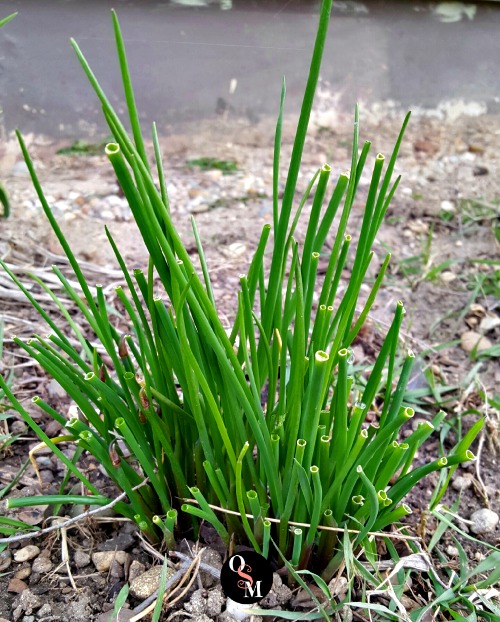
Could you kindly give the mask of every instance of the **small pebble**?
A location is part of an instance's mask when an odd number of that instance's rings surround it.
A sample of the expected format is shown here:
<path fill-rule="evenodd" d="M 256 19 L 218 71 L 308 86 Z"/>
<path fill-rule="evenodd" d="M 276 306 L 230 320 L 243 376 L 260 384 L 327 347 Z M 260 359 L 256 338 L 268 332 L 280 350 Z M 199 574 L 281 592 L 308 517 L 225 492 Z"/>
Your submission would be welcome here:
<path fill-rule="evenodd" d="M 103 612 L 97 617 L 95 622 L 110 622 L 126 622 L 136 615 L 137 615 L 133 610 L 122 608 L 119 613 L 117 617 L 111 617 L 109 611 Z"/>
<path fill-rule="evenodd" d="M 451 271 L 443 271 L 440 275 L 440 279 L 445 283 L 449 283 L 457 279 L 457 275 L 455 274 Z"/>
<path fill-rule="evenodd" d="M 210 548 L 206 548 L 201 554 L 201 558 L 202 562 L 207 564 L 218 570 L 220 570 L 222 566 L 222 559 L 220 554 L 215 550 Z M 201 571 L 201 577 L 204 587 L 208 588 L 213 586 L 217 581 L 215 577 L 211 574 L 207 572 Z"/>
<path fill-rule="evenodd" d="M 109 572 L 110 572 L 110 576 L 111 576 L 117 579 L 122 579 L 124 576 L 124 570 L 122 566 L 116 559 L 112 561 Z"/>
<path fill-rule="evenodd" d="M 114 538 L 110 539 L 98 546 L 98 551 L 110 551 L 119 550 L 124 551 L 131 547 L 135 544 L 136 540 L 131 534 L 125 533 L 120 533 Z"/>
<path fill-rule="evenodd" d="M 206 612 L 207 605 L 207 601 L 204 595 L 205 591 L 202 589 L 197 589 L 191 596 L 188 602 L 184 602 L 184 607 L 186 611 L 193 615 L 200 616 Z"/>
<path fill-rule="evenodd" d="M 0 572 L 7 570 L 10 566 L 12 562 L 12 557 L 11 553 L 9 549 L 0 552 Z"/>
<path fill-rule="evenodd" d="M 75 450 L 76 451 L 74 447 L 69 447 L 63 450 L 63 454 L 70 460 L 72 460 L 75 454 Z"/>
<path fill-rule="evenodd" d="M 26 423 L 25 425 L 24 421 L 14 420 L 10 426 L 10 431 L 13 435 L 22 434 L 26 432 L 27 428 Z"/>
<path fill-rule="evenodd" d="M 487 338 L 474 331 L 465 331 L 461 336 L 461 345 L 463 349 L 467 352 L 471 352 L 473 351 L 480 352 L 489 348 L 492 347 L 492 342 Z"/>
<path fill-rule="evenodd" d="M 17 562 L 23 562 L 28 561 L 36 557 L 40 554 L 40 550 L 38 546 L 34 545 L 27 545 L 14 553 L 14 560 Z"/>
<path fill-rule="evenodd" d="M 349 583 L 346 577 L 342 576 L 339 577 L 335 576 L 328 585 L 328 589 L 331 595 L 336 597 L 339 600 L 343 600 L 344 597 L 348 590 Z"/>
<path fill-rule="evenodd" d="M 457 525 L 459 528 L 460 529 L 466 533 L 470 533 L 468 532 L 470 531 L 468 523 L 465 522 L 458 519 L 457 520 Z"/>
<path fill-rule="evenodd" d="M 131 582 L 136 578 L 144 573 L 146 569 L 145 568 L 144 564 L 143 564 L 137 560 L 133 560 L 130 565 L 129 570 L 129 574 L 128 578 L 129 582 Z"/>
<path fill-rule="evenodd" d="M 446 212 L 451 213 L 452 213 L 456 212 L 456 208 L 453 202 L 446 200 L 445 200 L 441 202 L 441 209 Z"/>
<path fill-rule="evenodd" d="M 249 619 L 248 612 L 252 607 L 252 605 L 245 605 L 238 603 L 234 601 L 228 597 L 226 601 L 226 611 L 234 618 L 241 621 Z M 259 616 L 252 616 L 252 622 L 262 621 L 262 618 Z"/>
<path fill-rule="evenodd" d="M 243 255 L 246 251 L 246 245 L 240 242 L 235 242 L 231 244 L 230 244 L 228 248 L 228 249 L 232 255 L 237 257 Z"/>
<path fill-rule="evenodd" d="M 37 456 L 37 457 L 36 461 L 39 468 L 45 467 L 50 468 L 52 468 L 53 463 L 51 457 L 49 456 Z"/>
<path fill-rule="evenodd" d="M 125 551 L 107 551 L 103 552 L 97 552 L 92 555 L 92 560 L 96 568 L 100 572 L 105 572 L 109 570 L 111 565 L 113 561 L 117 561 L 118 563 L 123 565 L 126 562 L 128 555 Z"/>
<path fill-rule="evenodd" d="M 485 491 L 487 495 L 490 499 L 500 498 L 500 491 L 498 487 L 493 485 L 488 485 L 488 483 L 485 487 Z M 496 372 L 499 374 L 500 376 L 500 372 Z"/>
<path fill-rule="evenodd" d="M 27 166 L 24 161 L 19 161 L 14 164 L 11 171 L 11 174 L 16 177 L 29 177 L 29 170 Z"/>
<path fill-rule="evenodd" d="M 115 206 L 119 207 L 126 206 L 128 205 L 125 199 L 119 197 L 115 195 L 109 195 L 104 198 L 104 200 L 111 206 Z"/>
<path fill-rule="evenodd" d="M 458 557 L 459 555 L 459 553 L 458 548 L 452 545 L 450 545 L 446 547 L 446 552 L 449 556 L 454 557 Z"/>
<path fill-rule="evenodd" d="M 472 514 L 470 519 L 472 522 L 471 529 L 474 533 L 479 535 L 484 534 L 492 533 L 495 529 L 499 521 L 499 515 L 491 510 L 486 508 L 477 511 Z"/>
<path fill-rule="evenodd" d="M 38 613 L 38 617 L 41 618 L 47 616 L 49 616 L 52 612 L 52 608 L 50 604 L 46 603 L 39 609 Z"/>
<path fill-rule="evenodd" d="M 351 608 L 345 605 L 340 609 L 339 614 L 340 619 L 341 619 L 345 622 L 352 622 L 353 618 L 353 613 Z"/>
<path fill-rule="evenodd" d="M 132 534 L 136 533 L 137 527 L 137 526 L 133 521 L 124 523 L 120 530 L 121 535 L 122 534 Z"/>
<path fill-rule="evenodd" d="M 16 578 L 22 580 L 24 580 L 30 577 L 32 571 L 31 566 L 27 565 L 22 567 L 14 574 L 15 579 Z"/>
<path fill-rule="evenodd" d="M 460 491 L 467 489 L 472 485 L 472 478 L 470 477 L 462 476 L 458 475 L 460 476 L 456 476 L 452 482 L 452 486 L 455 490 Z"/>
<path fill-rule="evenodd" d="M 9 592 L 16 593 L 20 593 L 27 589 L 27 584 L 23 581 L 22 580 L 17 578 L 12 578 L 8 585 L 7 591 Z"/>
<path fill-rule="evenodd" d="M 52 399 L 62 399 L 66 397 L 66 392 L 63 388 L 55 379 L 52 379 L 47 383 L 46 388 L 48 395 Z"/>
<path fill-rule="evenodd" d="M 220 614 L 225 601 L 221 586 L 217 586 L 217 587 L 209 591 L 206 601 L 206 614 L 212 619 L 214 619 Z"/>
<path fill-rule="evenodd" d="M 58 564 L 54 570 L 53 572 L 59 575 L 61 575 L 65 577 L 67 577 L 67 571 L 66 564 Z"/>
<path fill-rule="evenodd" d="M 484 166 L 480 165 L 476 165 L 473 169 L 473 175 L 476 176 L 480 176 L 487 175 L 489 172 L 488 168 Z"/>
<path fill-rule="evenodd" d="M 284 585 L 280 576 L 276 572 L 273 575 L 273 584 L 270 592 L 261 602 L 262 606 L 273 609 L 286 603 L 292 598 L 292 592 L 288 586 Z"/>
<path fill-rule="evenodd" d="M 153 567 L 130 582 L 130 594 L 134 597 L 140 600 L 143 600 L 149 597 L 159 586 L 162 569 L 161 565 Z M 168 568 L 167 575 L 167 579 L 175 573 L 174 569 Z"/>
<path fill-rule="evenodd" d="M 78 568 L 83 568 L 87 566 L 91 563 L 91 559 L 89 555 L 83 551 L 79 550 L 76 550 L 73 557 L 75 565 Z"/>
<path fill-rule="evenodd" d="M 52 562 L 48 558 L 44 557 L 38 557 L 33 561 L 32 568 L 33 572 L 44 574 L 50 572 L 53 566 Z"/>
<path fill-rule="evenodd" d="M 495 314 L 489 314 L 482 318 L 479 326 L 481 331 L 484 333 L 490 332 L 500 325 L 500 318 Z"/>
<path fill-rule="evenodd" d="M 48 486 L 49 484 L 53 482 L 54 478 L 52 471 L 44 469 L 40 471 L 40 477 L 44 486 Z"/>
<path fill-rule="evenodd" d="M 213 169 L 215 170 L 208 170 L 204 172 L 205 177 L 207 178 L 211 181 L 216 181 L 220 180 L 223 174 L 222 170 L 217 169 Z"/>

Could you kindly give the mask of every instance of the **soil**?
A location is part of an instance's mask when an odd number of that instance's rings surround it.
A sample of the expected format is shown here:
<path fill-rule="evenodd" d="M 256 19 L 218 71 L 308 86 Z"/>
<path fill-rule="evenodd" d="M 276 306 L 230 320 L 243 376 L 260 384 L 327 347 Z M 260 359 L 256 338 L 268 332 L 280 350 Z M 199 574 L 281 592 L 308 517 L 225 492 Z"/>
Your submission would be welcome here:
<path fill-rule="evenodd" d="M 479 461 L 456 472 L 456 476 L 466 475 L 474 483 L 462 492 L 457 513 L 465 520 L 477 509 L 487 507 L 500 514 L 498 483 L 498 403 L 500 324 L 500 279 L 498 267 L 487 262 L 498 261 L 500 219 L 500 158 L 499 117 L 485 115 L 477 117 L 429 114 L 411 120 L 396 169 L 404 175 L 374 248 L 375 255 L 368 279 L 373 279 L 387 251 L 393 253 L 389 272 L 365 329 L 353 348 L 357 363 L 369 364 L 391 319 L 395 301 L 403 299 L 407 312 L 404 326 L 406 345 L 418 354 L 410 389 L 420 393 L 418 417 L 430 418 L 441 401 L 452 423 L 460 420 L 466 429 L 481 414 L 488 418 L 480 443 L 473 446 Z M 228 327 L 234 316 L 239 275 L 247 269 L 263 225 L 271 220 L 273 122 L 267 121 L 251 126 L 247 120 L 221 119 L 182 128 L 182 132 L 162 137 L 173 217 L 191 254 L 196 255 L 189 214 L 194 214 L 203 241 L 219 310 Z M 56 152 L 65 145 L 42 136 L 27 136 L 27 142 L 43 186 L 62 229 L 89 277 L 103 284 L 113 303 L 113 287 L 122 281 L 103 229 L 106 223 L 131 268 L 147 266 L 146 252 L 116 185 L 111 167 L 103 155 L 61 155 Z M 67 571 L 53 571 L 61 563 L 61 541 L 53 534 L 11 545 L 12 552 L 33 542 L 53 564 L 49 573 L 32 572 L 24 586 L 38 599 L 32 607 L 8 587 L 22 565 L 14 562 L 0 578 L 0 616 L 7 620 L 102 621 L 101 614 L 113 608 L 111 603 L 127 577 L 127 569 L 97 573 L 92 563 L 80 569 L 71 566 L 77 590 L 69 583 Z M 49 284 L 52 264 L 68 266 L 38 203 L 14 140 L 0 145 L 1 179 L 11 198 L 11 216 L 0 222 L 0 255 L 24 281 L 30 270 Z M 38 394 L 62 412 L 70 406 L 65 395 L 11 343 L 13 335 L 24 337 L 46 330 L 35 312 L 1 274 L 0 291 L 5 327 L 3 371 L 13 367 L 15 393 L 49 434 L 51 424 L 28 400 Z M 313 116 L 311 137 L 306 145 L 298 191 L 302 192 L 314 171 L 325 162 L 332 164 L 332 177 L 349 168 L 352 127 L 351 120 L 329 108 L 324 98 Z M 66 532 L 71 561 L 76 550 L 91 553 L 127 535 L 128 566 L 133 559 L 148 567 L 154 560 L 130 529 L 115 518 L 105 523 L 91 519 Z M 389 155 L 403 119 L 398 111 L 386 109 L 361 114 L 361 137 L 373 140 L 371 152 Z M 2 453 L 0 481 L 4 487 L 19 469 L 37 440 L 14 418 L 7 423 L 22 435 Z M 414 511 L 412 525 L 426 538 L 435 526 L 430 520 L 422 533 L 422 515 L 436 482 L 430 477 L 408 500 Z M 41 452 L 40 459 L 45 492 L 56 490 L 63 474 L 56 460 Z M 482 333 L 496 349 L 490 357 L 467 351 L 464 332 Z M 35 473 L 30 465 L 9 495 L 26 496 L 40 492 Z M 202 157 L 236 162 L 237 170 L 231 174 L 187 164 Z M 358 197 L 349 230 L 356 239 L 369 178 L 366 173 L 361 179 Z M 289 160 L 294 119 L 286 119 L 283 136 L 282 163 Z M 104 490 L 109 483 L 91 459 L 86 465 Z M 42 527 L 44 516 L 25 509 L 20 517 Z M 470 560 L 478 559 L 486 551 L 462 540 Z M 481 539 L 497 545 L 500 533 L 498 528 Z M 427 444 L 426 452 L 437 455 L 439 437 Z M 175 620 L 193 619 L 194 614 L 179 608 Z M 452 487 L 442 502 L 451 505 L 458 494 Z M 43 300 L 43 291 L 37 286 L 32 293 Z M 456 426 L 444 443 L 451 444 Z M 451 545 L 447 535 L 439 545 Z M 129 598 L 131 609 L 140 602 Z M 47 302 L 56 318 L 56 309 Z"/>

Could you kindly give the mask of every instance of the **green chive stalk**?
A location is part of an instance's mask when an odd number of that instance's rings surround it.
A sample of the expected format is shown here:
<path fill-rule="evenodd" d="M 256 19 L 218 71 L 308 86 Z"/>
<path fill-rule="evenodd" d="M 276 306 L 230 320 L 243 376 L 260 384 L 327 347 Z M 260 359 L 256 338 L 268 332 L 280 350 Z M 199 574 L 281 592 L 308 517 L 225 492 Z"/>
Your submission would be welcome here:
<path fill-rule="evenodd" d="M 301 528 L 293 528 L 293 549 L 291 559 L 291 563 L 296 569 L 299 565 L 301 554 L 302 548 L 303 532 Z"/>

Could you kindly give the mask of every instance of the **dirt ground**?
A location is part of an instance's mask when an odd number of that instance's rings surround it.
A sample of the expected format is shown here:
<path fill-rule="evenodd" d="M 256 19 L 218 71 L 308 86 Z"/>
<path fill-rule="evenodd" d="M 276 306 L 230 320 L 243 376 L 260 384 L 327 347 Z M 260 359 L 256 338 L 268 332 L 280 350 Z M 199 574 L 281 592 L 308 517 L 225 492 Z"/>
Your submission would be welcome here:
<path fill-rule="evenodd" d="M 456 474 L 469 477 L 474 484 L 463 492 L 458 514 L 466 520 L 476 508 L 489 507 L 499 514 L 498 466 L 500 307 L 500 270 L 498 265 L 500 239 L 500 117 L 485 115 L 474 117 L 438 114 L 414 117 L 410 123 L 396 168 L 403 178 L 376 243 L 374 261 L 369 273 L 372 280 L 387 252 L 393 253 L 389 272 L 362 336 L 355 345 L 356 363 L 370 362 L 392 316 L 395 301 L 403 299 L 407 312 L 404 327 L 406 345 L 418 354 L 410 389 L 418 395 L 419 417 L 431 417 L 441 404 L 453 420 L 462 415 L 465 428 L 480 414 L 488 417 L 485 432 L 474 449 L 480 460 Z M 192 255 L 196 253 L 189 217 L 194 214 L 205 248 L 219 310 L 228 325 L 234 314 L 240 273 L 246 271 L 263 225 L 272 220 L 271 200 L 273 124 L 221 119 L 184 128 L 182 133 L 167 133 L 162 140 L 169 183 L 168 190 L 175 221 Z M 104 233 L 106 223 L 131 268 L 147 266 L 147 255 L 104 155 L 57 155 L 63 144 L 44 137 L 27 136 L 28 145 L 56 217 L 89 277 L 102 284 L 113 302 L 113 287 L 122 281 Z M 68 583 L 67 576 L 53 572 L 61 560 L 61 544 L 54 535 L 33 540 L 51 561 L 50 573 L 33 572 L 23 580 L 38 600 L 36 606 L 20 605 L 23 591 L 6 591 L 22 564 L 13 563 L 0 578 L 0 618 L 30 622 L 37 620 L 98 620 L 124 582 L 124 575 L 98 572 L 90 564 L 80 570 L 73 566 L 77 591 Z M 11 216 L 0 222 L 0 255 L 25 282 L 30 271 L 52 285 L 51 264 L 67 265 L 36 200 L 16 143 L 11 139 L 0 146 L 1 180 L 11 199 Z M 51 425 L 28 400 L 39 394 L 59 409 L 69 408 L 64 394 L 15 348 L 11 336 L 25 337 L 46 329 L 4 273 L 0 275 L 0 297 L 5 326 L 3 372 L 14 366 L 16 395 L 45 427 Z M 352 120 L 323 106 L 313 116 L 311 136 L 306 145 L 298 191 L 303 191 L 315 170 L 325 162 L 332 165 L 332 179 L 349 167 Z M 361 137 L 372 141 L 371 157 L 361 181 L 349 231 L 356 238 L 375 153 L 390 154 L 404 115 L 390 109 L 361 115 Z M 120 522 L 102 524 L 94 521 L 68 533 L 70 551 L 92 552 L 127 535 L 129 557 L 148 567 L 153 560 Z M 18 470 L 36 439 L 18 423 L 16 428 L 22 436 L 0 456 L 0 482 L 4 487 Z M 55 491 L 62 473 L 49 455 L 41 456 L 46 491 Z M 409 500 L 417 524 L 435 483 L 431 478 Z M 31 466 L 11 493 L 17 497 L 35 493 L 40 489 Z M 230 174 L 214 168 L 205 170 L 188 162 L 205 158 L 236 162 L 237 169 Z M 288 163 L 294 119 L 286 119 L 281 162 Z M 485 537 L 492 544 L 498 543 L 499 528 Z M 438 453 L 438 437 L 428 444 L 428 451 Z M 48 603 L 47 617 L 31 615 Z M 42 301 L 45 295 L 37 285 L 32 292 Z M 193 619 L 193 615 L 185 612 L 176 619 Z M 471 558 L 482 553 L 469 547 Z M 31 519 L 41 526 L 42 515 Z M 485 339 L 473 350 L 480 336 Z"/>

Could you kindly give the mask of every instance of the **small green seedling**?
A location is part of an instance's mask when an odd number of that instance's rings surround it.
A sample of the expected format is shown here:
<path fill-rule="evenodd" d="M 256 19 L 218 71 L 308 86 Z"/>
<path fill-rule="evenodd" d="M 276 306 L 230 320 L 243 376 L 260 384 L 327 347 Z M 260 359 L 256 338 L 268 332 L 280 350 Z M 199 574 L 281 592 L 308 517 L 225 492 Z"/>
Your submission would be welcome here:
<path fill-rule="evenodd" d="M 225 175 L 234 173 L 239 169 L 236 162 L 232 160 L 221 160 L 216 158 L 208 157 L 202 157 L 204 158 L 192 159 L 187 161 L 187 165 L 192 168 L 196 167 L 202 170 L 218 170 L 222 171 Z"/>

